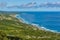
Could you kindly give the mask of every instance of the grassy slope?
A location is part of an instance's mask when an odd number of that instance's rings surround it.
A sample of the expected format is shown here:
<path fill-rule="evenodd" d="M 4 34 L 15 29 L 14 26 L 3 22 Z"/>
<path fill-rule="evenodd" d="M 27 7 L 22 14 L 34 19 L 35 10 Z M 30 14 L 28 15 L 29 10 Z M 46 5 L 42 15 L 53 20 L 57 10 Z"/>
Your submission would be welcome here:
<path fill-rule="evenodd" d="M 22 38 L 24 40 L 56 40 L 54 39 L 59 40 L 60 40 L 60 34 L 55 33 L 43 30 L 41 30 L 36 27 L 29 24 L 22 23 L 22 22 L 13 16 L 16 14 L 4 14 L 2 11 L 0 14 L 0 31 L 4 31 L 3 32 L 7 34 L 5 35 L 12 35 Z M 12 15 L 12 16 L 11 17 L 11 15 Z"/>

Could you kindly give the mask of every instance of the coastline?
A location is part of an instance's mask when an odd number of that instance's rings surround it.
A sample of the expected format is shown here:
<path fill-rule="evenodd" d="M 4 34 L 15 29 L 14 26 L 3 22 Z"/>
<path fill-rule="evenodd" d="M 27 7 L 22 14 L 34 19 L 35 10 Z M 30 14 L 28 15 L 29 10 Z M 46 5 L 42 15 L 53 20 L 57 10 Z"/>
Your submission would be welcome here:
<path fill-rule="evenodd" d="M 56 31 L 57 30 L 52 30 L 48 29 L 43 26 L 38 25 L 40 24 L 31 23 L 22 18 L 19 14 L 16 14 L 16 18 L 18 18 L 20 21 L 20 18 L 22 23 L 30 24 L 37 27 L 38 28 L 42 30 L 49 31 L 55 33 L 60 33 L 60 32 Z M 19 17 L 17 17 L 17 16 L 18 16 Z"/>

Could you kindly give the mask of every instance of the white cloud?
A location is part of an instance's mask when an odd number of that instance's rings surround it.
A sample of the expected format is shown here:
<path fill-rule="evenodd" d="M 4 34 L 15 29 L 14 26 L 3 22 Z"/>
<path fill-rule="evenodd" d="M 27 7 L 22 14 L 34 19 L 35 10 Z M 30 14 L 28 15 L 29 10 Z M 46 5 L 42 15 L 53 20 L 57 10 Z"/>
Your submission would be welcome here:
<path fill-rule="evenodd" d="M 22 8 L 20 7 L 26 8 L 36 6 L 36 2 L 32 2 L 30 3 L 18 5 L 13 5 L 7 7 L 9 8 Z"/>

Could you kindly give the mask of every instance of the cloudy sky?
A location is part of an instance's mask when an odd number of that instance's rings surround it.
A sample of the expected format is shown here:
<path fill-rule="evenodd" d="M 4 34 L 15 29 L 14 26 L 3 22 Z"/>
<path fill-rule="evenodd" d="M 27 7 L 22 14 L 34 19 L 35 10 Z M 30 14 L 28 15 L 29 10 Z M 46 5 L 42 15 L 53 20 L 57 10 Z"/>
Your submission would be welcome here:
<path fill-rule="evenodd" d="M 30 6 L 35 4 L 32 3 L 36 2 L 37 4 L 37 5 L 41 3 L 48 2 L 60 2 L 60 0 L 0 0 L 0 10 L 7 11 L 60 11 L 60 8 L 27 8 L 29 9 L 25 8 L 16 8 L 16 6 L 18 6 L 30 3 L 32 4 L 29 4 Z M 8 7 L 12 7 L 13 8 L 8 8 Z M 14 7 L 15 7 L 15 8 L 14 9 Z"/>

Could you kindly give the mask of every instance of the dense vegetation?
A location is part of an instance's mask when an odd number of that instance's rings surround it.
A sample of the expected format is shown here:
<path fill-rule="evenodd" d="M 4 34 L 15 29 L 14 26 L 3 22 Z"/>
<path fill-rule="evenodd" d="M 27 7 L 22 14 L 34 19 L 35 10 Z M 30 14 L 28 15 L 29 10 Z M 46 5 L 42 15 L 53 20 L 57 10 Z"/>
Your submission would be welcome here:
<path fill-rule="evenodd" d="M 10 40 L 6 37 L 9 36 L 11 36 L 20 38 L 20 40 L 60 40 L 60 34 L 59 33 L 55 33 L 48 31 L 42 30 L 42 29 L 37 27 L 30 24 L 28 24 L 21 22 L 22 20 L 20 18 L 20 20 L 15 17 L 16 13 L 2 12 L 0 12 L 0 40 Z M 15 40 L 15 39 L 14 38 L 14 40 Z M 17 40 L 18 40 L 18 39 L 17 38 Z"/>

